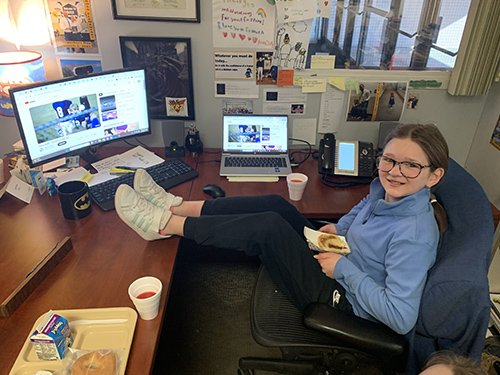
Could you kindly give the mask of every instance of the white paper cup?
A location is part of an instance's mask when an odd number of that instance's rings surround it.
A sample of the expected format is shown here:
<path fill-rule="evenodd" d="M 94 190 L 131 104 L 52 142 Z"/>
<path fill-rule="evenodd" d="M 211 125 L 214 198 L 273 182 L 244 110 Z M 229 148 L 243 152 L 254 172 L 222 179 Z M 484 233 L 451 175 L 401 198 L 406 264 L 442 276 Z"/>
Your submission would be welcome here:
<path fill-rule="evenodd" d="M 308 181 L 308 177 L 304 174 L 300 173 L 292 173 L 287 176 L 287 182 L 289 194 L 289 198 L 294 201 L 301 201 L 306 186 Z"/>
<path fill-rule="evenodd" d="M 144 320 L 152 320 L 158 315 L 160 298 L 161 298 L 162 286 L 162 282 L 155 277 L 147 276 L 148 277 L 143 277 L 136 280 L 129 286 L 128 293 L 140 316 Z M 146 295 L 154 292 L 154 295 L 146 296 Z"/>

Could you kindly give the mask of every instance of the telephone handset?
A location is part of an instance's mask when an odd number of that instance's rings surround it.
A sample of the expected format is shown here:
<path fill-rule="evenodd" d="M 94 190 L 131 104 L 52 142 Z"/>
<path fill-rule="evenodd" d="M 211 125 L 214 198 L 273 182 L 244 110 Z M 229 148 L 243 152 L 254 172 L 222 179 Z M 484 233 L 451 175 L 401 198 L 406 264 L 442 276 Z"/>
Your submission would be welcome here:
<path fill-rule="evenodd" d="M 318 164 L 318 172 L 322 174 L 330 172 L 328 171 L 333 171 L 334 166 L 335 162 L 335 147 L 336 143 L 334 134 L 330 133 L 326 133 L 323 139 L 320 140 L 320 144 Z"/>
<path fill-rule="evenodd" d="M 331 133 L 326 133 L 320 143 L 318 166 L 318 172 L 322 174 L 351 176 L 362 177 L 371 177 L 373 173 L 374 163 L 373 147 L 372 143 L 356 141 L 343 141 L 335 140 L 335 136 Z"/>

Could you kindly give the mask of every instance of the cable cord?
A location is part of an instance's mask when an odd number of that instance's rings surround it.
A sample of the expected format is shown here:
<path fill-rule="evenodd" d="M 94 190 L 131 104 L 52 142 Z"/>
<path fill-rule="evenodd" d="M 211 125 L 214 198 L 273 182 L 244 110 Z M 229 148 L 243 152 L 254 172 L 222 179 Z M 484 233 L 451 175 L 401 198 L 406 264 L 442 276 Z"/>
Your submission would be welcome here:
<path fill-rule="evenodd" d="M 308 146 L 308 151 L 299 150 L 295 151 L 290 154 L 290 160 L 292 164 L 292 160 L 294 164 L 293 166 L 298 166 L 305 162 L 312 154 L 313 153 L 311 144 L 307 141 L 299 139 L 292 138 L 288 138 L 289 140 L 301 142 L 306 143 Z M 305 154 L 307 155 L 304 159 L 299 162 L 295 161 L 294 155 L 299 153 L 301 154 Z"/>
<path fill-rule="evenodd" d="M 329 179 L 328 178 L 328 173 L 326 172 L 322 175 L 321 176 L 320 181 L 324 184 L 330 187 L 337 188 L 343 188 L 355 186 L 359 185 L 363 185 L 371 183 L 372 178 L 370 177 L 362 178 L 354 180 L 336 181 Z"/>

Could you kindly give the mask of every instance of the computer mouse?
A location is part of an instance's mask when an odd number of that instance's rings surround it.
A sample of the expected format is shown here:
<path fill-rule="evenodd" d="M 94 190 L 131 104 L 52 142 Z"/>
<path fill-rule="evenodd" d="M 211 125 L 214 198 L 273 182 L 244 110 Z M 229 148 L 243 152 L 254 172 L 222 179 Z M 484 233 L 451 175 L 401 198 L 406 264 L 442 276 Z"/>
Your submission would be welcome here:
<path fill-rule="evenodd" d="M 225 197 L 225 192 L 219 185 L 213 184 L 209 184 L 204 187 L 203 190 L 204 193 L 210 195 L 212 198 Z"/>

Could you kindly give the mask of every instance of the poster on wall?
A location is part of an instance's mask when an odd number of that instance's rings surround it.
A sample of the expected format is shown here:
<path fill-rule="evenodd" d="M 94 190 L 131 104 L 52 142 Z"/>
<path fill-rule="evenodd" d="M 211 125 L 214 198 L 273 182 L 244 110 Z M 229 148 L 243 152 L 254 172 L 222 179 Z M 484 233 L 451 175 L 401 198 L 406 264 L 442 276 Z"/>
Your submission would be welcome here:
<path fill-rule="evenodd" d="M 213 46 L 217 47 L 246 49 L 250 48 L 263 50 L 265 49 L 274 50 L 275 7 L 265 0 L 243 1 L 212 0 L 213 30 Z"/>
<path fill-rule="evenodd" d="M 300 70 L 305 68 L 309 43 L 310 34 L 311 34 L 312 19 L 309 20 L 278 24 L 276 28 L 275 36 L 276 50 L 273 57 L 273 65 L 275 65 L 281 69 L 293 69 Z"/>
<path fill-rule="evenodd" d="M 190 38 L 125 37 L 119 36 L 123 67 L 146 68 L 146 77 L 149 115 L 153 119 L 172 119 L 195 120 L 194 110 L 193 81 Z"/>
<path fill-rule="evenodd" d="M 401 117 L 406 104 L 405 99 L 407 95 L 407 82 L 369 82 L 359 81 L 358 90 L 352 90 L 349 97 L 346 121 L 399 121 Z"/>
<path fill-rule="evenodd" d="M 91 0 L 73 0 L 67 1 L 47 0 L 47 8 L 49 13 L 52 37 L 53 42 L 56 53 L 76 53 L 99 54 L 97 42 L 95 27 L 92 14 L 91 4 Z"/>
<path fill-rule="evenodd" d="M 277 85 L 277 79 L 278 69 L 276 65 L 273 65 L 273 52 L 266 51 L 256 52 L 256 85 Z"/>
<path fill-rule="evenodd" d="M 495 125 L 495 126 L 490 143 L 496 148 L 499 150 L 500 150 L 500 116 Z"/>
<path fill-rule="evenodd" d="M 254 70 L 255 52 L 224 52 L 218 51 L 214 53 L 214 69 L 215 67 L 214 75 L 215 79 L 227 79 L 250 80 L 254 80 Z"/>

